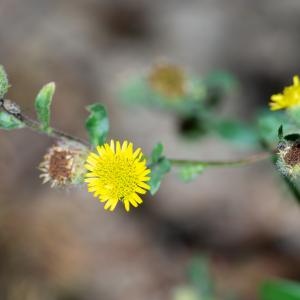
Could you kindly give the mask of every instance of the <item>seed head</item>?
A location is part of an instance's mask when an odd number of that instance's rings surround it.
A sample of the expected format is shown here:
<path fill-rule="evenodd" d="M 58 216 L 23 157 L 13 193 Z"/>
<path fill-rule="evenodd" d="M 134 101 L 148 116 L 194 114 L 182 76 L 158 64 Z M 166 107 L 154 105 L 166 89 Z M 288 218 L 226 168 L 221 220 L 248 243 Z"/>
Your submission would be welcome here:
<path fill-rule="evenodd" d="M 85 172 L 84 165 L 88 152 L 87 148 L 78 143 L 66 141 L 60 141 L 60 142 L 52 146 L 45 155 L 43 160 L 39 167 L 42 173 L 39 177 L 43 178 L 43 183 L 50 182 L 52 187 L 61 186 L 65 186 L 75 184 L 79 184 L 83 181 L 83 177 Z"/>

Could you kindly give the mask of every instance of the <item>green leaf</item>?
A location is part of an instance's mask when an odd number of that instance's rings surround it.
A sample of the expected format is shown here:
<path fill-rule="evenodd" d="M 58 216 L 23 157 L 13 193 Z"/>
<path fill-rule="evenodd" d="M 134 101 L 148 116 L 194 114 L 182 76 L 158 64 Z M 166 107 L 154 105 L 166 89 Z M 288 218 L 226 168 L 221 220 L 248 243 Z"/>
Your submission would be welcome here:
<path fill-rule="evenodd" d="M 150 188 L 151 186 L 150 193 L 153 195 L 157 192 L 160 186 L 162 180 L 165 174 L 169 172 L 171 168 L 171 164 L 169 160 L 163 156 L 163 151 L 164 149 L 162 144 L 161 143 L 157 143 L 154 147 L 151 153 L 151 155 L 149 159 L 149 166 L 151 170 L 151 174 L 150 175 L 151 177 L 149 182 Z"/>
<path fill-rule="evenodd" d="M 86 108 L 90 113 L 90 114 L 86 121 L 85 125 L 88 132 L 89 136 L 90 143 L 94 146 L 101 145 L 105 143 L 108 134 L 109 128 L 109 122 L 106 110 L 103 105 L 102 106 L 99 102 L 94 104 L 90 105 Z"/>
<path fill-rule="evenodd" d="M 42 87 L 42 88 L 39 92 L 35 100 L 35 108 L 37 115 L 38 120 L 40 121 L 42 125 L 42 129 L 46 131 L 49 130 L 50 114 L 50 108 L 52 100 L 55 90 L 55 84 L 54 82 L 50 82 Z"/>
<path fill-rule="evenodd" d="M 2 99 L 4 97 L 8 90 L 9 86 L 9 84 L 8 80 L 7 75 L 3 66 L 1 64 L 0 67 L 0 99 Z"/>
<path fill-rule="evenodd" d="M 197 178 L 197 176 L 203 173 L 206 167 L 200 164 L 195 165 L 193 164 L 188 164 L 181 167 L 180 166 L 179 173 L 179 177 L 182 181 L 187 183 Z"/>
<path fill-rule="evenodd" d="M 276 281 L 268 281 L 263 283 L 260 288 L 260 299 L 263 300 L 300 300 L 300 284 L 295 282 L 284 280 L 280 280 Z"/>
<path fill-rule="evenodd" d="M 1 111 L 0 114 L 0 128 L 3 129 L 9 130 L 14 129 L 21 128 L 25 126 L 26 125 L 11 115 L 8 114 L 8 113 Z"/>

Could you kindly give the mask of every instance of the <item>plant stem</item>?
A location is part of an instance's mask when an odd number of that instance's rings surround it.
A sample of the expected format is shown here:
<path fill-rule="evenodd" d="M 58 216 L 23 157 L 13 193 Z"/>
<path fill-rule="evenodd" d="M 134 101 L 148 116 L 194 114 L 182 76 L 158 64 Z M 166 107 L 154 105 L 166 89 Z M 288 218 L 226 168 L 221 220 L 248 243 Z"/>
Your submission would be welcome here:
<path fill-rule="evenodd" d="M 27 116 L 20 114 L 20 118 L 19 120 L 23 122 L 29 129 L 45 134 L 53 138 L 58 139 L 62 139 L 62 138 L 70 140 L 75 142 L 80 143 L 86 146 L 90 146 L 88 142 L 79 138 L 66 133 L 61 131 L 54 128 L 49 128 L 49 130 L 47 131 L 42 130 L 39 122 L 33 120 Z"/>
<path fill-rule="evenodd" d="M 7 109 L 3 106 L 3 101 L 1 98 L 0 106 L 5 112 L 17 119 L 21 122 L 25 124 L 28 128 L 35 131 L 49 136 L 50 137 L 57 139 L 67 139 L 81 144 L 85 146 L 89 146 L 90 148 L 90 144 L 86 141 L 63 132 L 54 128 L 50 128 L 47 130 L 43 130 L 41 125 L 38 121 L 34 120 L 20 112 L 16 113 Z M 17 106 L 14 102 L 11 103 Z"/>
<path fill-rule="evenodd" d="M 273 155 L 267 152 L 263 152 L 258 154 L 257 154 L 244 158 L 236 160 L 224 161 L 212 161 L 192 160 L 187 160 L 169 159 L 173 166 L 198 165 L 200 165 L 206 167 L 236 167 L 250 164 L 263 160 L 270 158 Z"/>

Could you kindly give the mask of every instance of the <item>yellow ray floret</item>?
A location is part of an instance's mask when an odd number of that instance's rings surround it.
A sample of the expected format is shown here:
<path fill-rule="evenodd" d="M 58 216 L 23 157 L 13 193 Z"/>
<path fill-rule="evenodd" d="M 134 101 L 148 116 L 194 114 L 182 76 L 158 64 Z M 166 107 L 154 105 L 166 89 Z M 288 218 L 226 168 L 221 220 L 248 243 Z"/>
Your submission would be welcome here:
<path fill-rule="evenodd" d="M 278 110 L 282 109 L 289 108 L 300 105 L 300 86 L 299 77 L 294 75 L 293 80 L 293 85 L 284 88 L 283 93 L 281 94 L 276 94 L 271 96 L 271 100 L 270 105 L 271 110 Z"/>
<path fill-rule="evenodd" d="M 85 167 L 88 171 L 85 180 L 88 184 L 88 191 L 94 194 L 95 197 L 99 197 L 100 201 L 105 203 L 104 209 L 113 211 L 119 201 L 123 201 L 126 211 L 129 211 L 131 205 L 135 207 L 142 203 L 142 200 L 138 194 L 144 194 L 151 188 L 146 182 L 150 180 L 149 174 L 151 171 L 147 168 L 146 163 L 140 148 L 133 150 L 133 144 L 126 141 L 122 144 L 118 141 L 111 140 L 110 144 L 105 144 L 101 146 L 97 146 L 97 154 L 92 152 L 89 155 Z"/>

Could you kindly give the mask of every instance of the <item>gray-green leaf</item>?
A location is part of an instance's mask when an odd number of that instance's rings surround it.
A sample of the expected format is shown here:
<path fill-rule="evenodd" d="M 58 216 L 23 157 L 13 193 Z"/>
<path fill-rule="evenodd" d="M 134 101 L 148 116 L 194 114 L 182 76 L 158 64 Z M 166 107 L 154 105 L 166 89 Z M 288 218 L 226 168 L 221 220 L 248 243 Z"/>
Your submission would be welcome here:
<path fill-rule="evenodd" d="M 0 114 L 0 128 L 3 129 L 10 130 L 24 127 L 26 125 L 11 115 L 8 114 L 8 113 L 1 111 Z"/>
<path fill-rule="evenodd" d="M 1 64 L 0 67 L 0 99 L 1 97 L 2 99 L 7 92 L 9 87 L 9 83 L 8 80 L 7 75 L 3 66 Z"/>
<path fill-rule="evenodd" d="M 40 121 L 42 125 L 42 129 L 45 130 L 45 131 L 49 129 L 50 117 L 50 108 L 52 100 L 55 90 L 55 84 L 54 82 L 50 82 L 42 87 L 42 88 L 39 92 L 35 100 L 35 107 L 37 115 L 38 120 Z"/>
<path fill-rule="evenodd" d="M 90 113 L 90 114 L 86 121 L 85 125 L 88 132 L 90 143 L 94 146 L 101 145 L 105 143 L 109 130 L 109 122 L 106 110 L 103 105 L 102 106 L 99 102 L 94 104 L 90 105 L 86 108 Z"/>
<path fill-rule="evenodd" d="M 151 178 L 149 182 L 150 188 L 151 186 L 150 193 L 153 195 L 157 192 L 160 186 L 162 180 L 165 174 L 169 172 L 171 169 L 171 164 L 169 160 L 167 158 L 163 157 L 161 158 L 160 158 L 158 162 L 151 167 L 151 175 L 150 173 Z"/>

